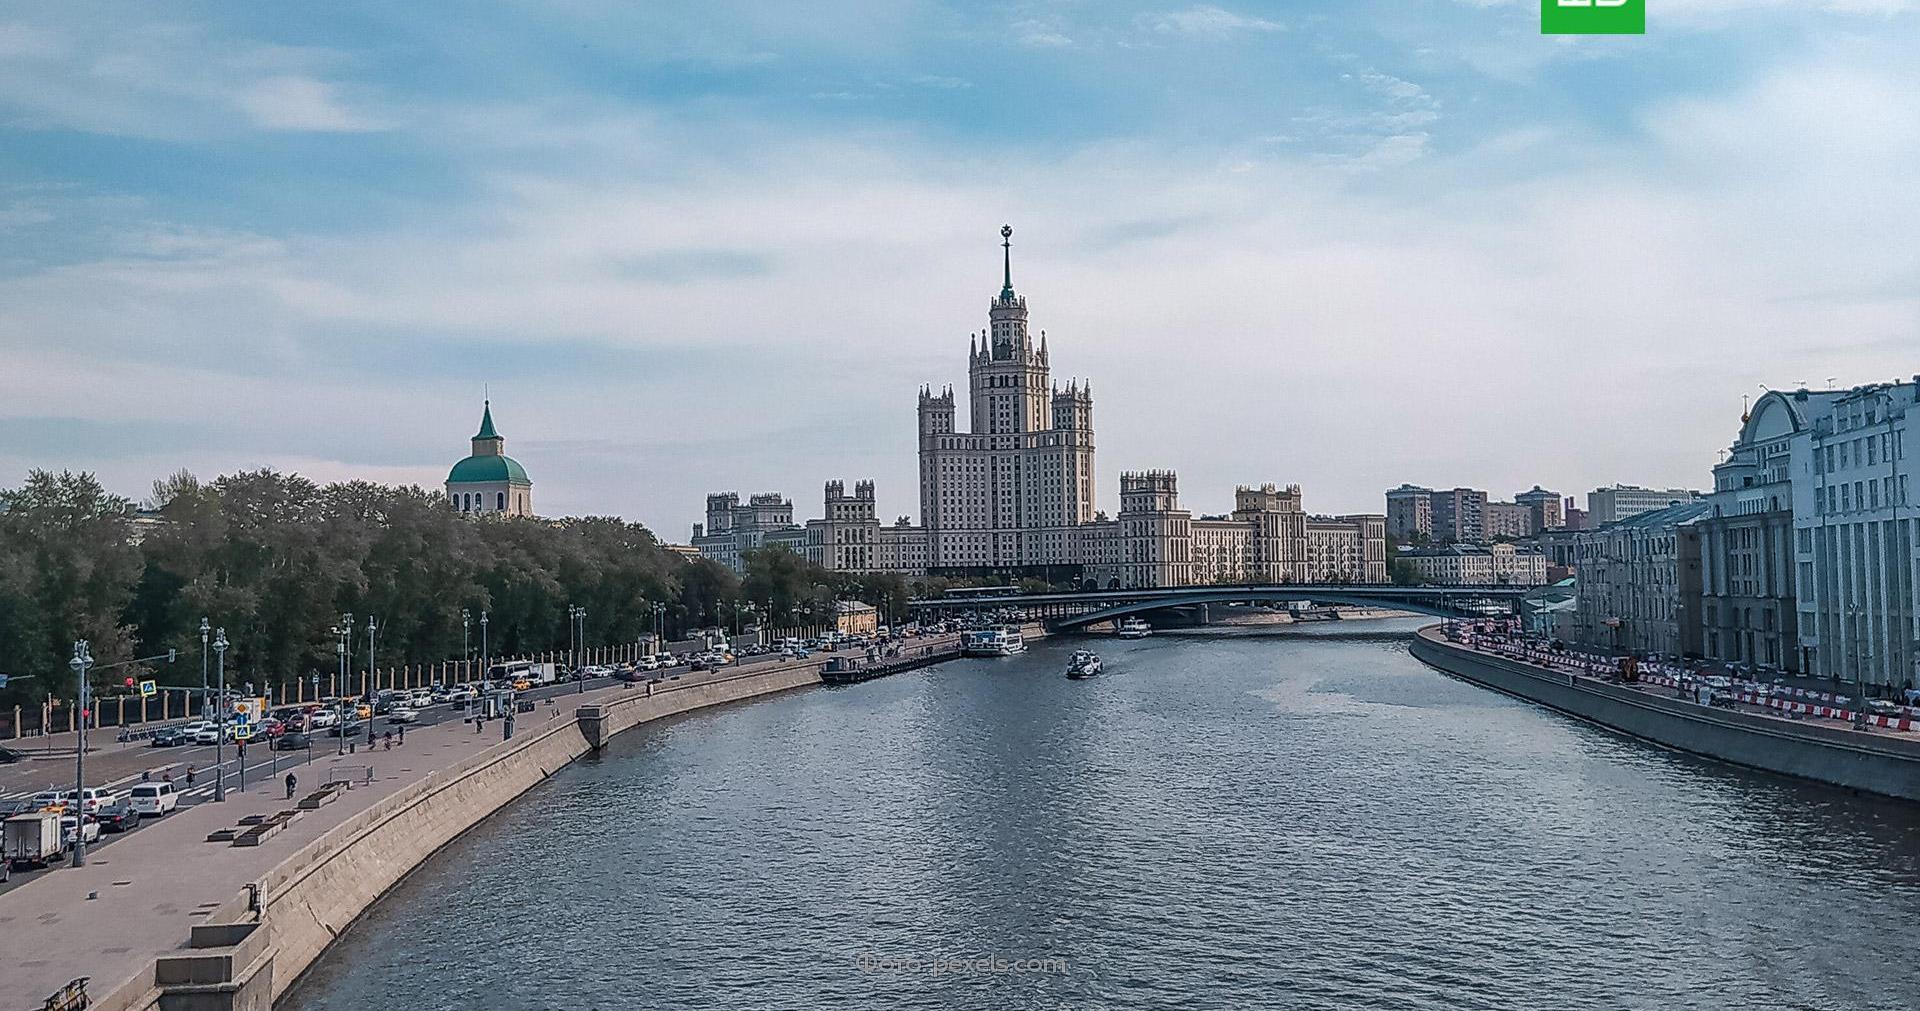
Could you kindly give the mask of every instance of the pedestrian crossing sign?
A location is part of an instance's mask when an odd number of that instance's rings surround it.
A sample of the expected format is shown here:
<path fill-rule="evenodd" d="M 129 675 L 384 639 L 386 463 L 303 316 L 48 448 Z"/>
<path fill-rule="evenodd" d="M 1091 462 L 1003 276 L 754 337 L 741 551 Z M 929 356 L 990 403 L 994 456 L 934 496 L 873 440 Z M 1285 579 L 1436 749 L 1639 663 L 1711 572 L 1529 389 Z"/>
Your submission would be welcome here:
<path fill-rule="evenodd" d="M 140 695 L 144 698 L 151 698 L 157 695 L 157 683 L 153 680 L 149 679 L 140 681 L 138 684 Z"/>
<path fill-rule="evenodd" d="M 253 736 L 254 728 L 250 723 L 244 722 L 239 722 L 234 725 L 232 729 L 232 734 L 235 739 L 243 741 L 249 739 Z"/>

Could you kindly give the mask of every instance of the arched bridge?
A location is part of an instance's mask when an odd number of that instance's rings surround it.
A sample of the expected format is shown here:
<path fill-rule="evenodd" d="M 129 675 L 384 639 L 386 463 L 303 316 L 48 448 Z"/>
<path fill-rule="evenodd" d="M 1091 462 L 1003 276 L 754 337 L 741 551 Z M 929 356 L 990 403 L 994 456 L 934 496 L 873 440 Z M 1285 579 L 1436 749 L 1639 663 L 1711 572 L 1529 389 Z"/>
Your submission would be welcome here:
<path fill-rule="evenodd" d="M 1017 607 L 1031 620 L 1045 620 L 1053 630 L 1068 630 L 1156 611 L 1211 604 L 1243 604 L 1308 601 L 1317 604 L 1392 608 L 1443 617 L 1480 617 L 1511 612 L 1530 588 L 1509 586 L 1445 587 L 1344 584 L 1313 585 L 1273 584 L 1269 585 L 1217 585 L 1094 591 L 1014 594 L 989 590 L 912 601 L 910 606 L 917 617 L 930 620 L 1005 607 Z"/>

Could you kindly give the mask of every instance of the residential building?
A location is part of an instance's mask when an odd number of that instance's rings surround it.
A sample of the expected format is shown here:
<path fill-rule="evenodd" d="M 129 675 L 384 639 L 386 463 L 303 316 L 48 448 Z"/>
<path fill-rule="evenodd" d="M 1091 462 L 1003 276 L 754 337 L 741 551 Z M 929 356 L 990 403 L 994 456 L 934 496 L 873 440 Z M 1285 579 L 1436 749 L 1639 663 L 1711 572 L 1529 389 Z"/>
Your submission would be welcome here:
<path fill-rule="evenodd" d="M 1562 510 L 1564 528 L 1570 530 L 1585 530 L 1590 529 L 1594 526 L 1588 513 L 1585 509 L 1577 507 L 1575 498 L 1568 497 L 1563 501 Z"/>
<path fill-rule="evenodd" d="M 1513 502 L 1490 502 L 1484 503 L 1482 520 L 1483 538 L 1490 541 L 1499 538 L 1517 539 L 1529 536 L 1535 531 L 1528 506 Z"/>
<path fill-rule="evenodd" d="M 742 506 L 737 492 L 708 494 L 706 502 L 706 523 L 694 525 L 690 542 L 701 554 L 741 574 L 745 569 L 744 553 L 761 547 L 780 546 L 803 556 L 809 556 L 809 531 L 794 522 L 792 503 L 776 491 L 751 495 L 746 505 Z"/>
<path fill-rule="evenodd" d="M 1645 512 L 1579 535 L 1575 541 L 1579 596 L 1569 633 L 1576 641 L 1620 651 L 1699 655 L 1701 648 L 1701 566 L 1698 521 L 1710 511 L 1705 503 L 1687 502 Z"/>
<path fill-rule="evenodd" d="M 1432 532 L 1435 539 L 1450 542 L 1480 542 L 1486 538 L 1484 519 L 1488 498 L 1487 492 L 1468 488 L 1456 488 L 1449 490 L 1432 492 L 1430 509 Z"/>
<path fill-rule="evenodd" d="M 1420 542 L 1430 538 L 1433 532 L 1432 513 L 1432 489 L 1408 484 L 1386 491 L 1386 533 L 1400 543 Z"/>
<path fill-rule="evenodd" d="M 1196 518 L 1178 503 L 1177 477 L 1172 471 L 1148 471 L 1121 475 L 1121 510 L 1113 520 L 1102 516 L 1083 527 L 1080 548 L 1086 586 L 1122 588 L 1223 584 L 1270 584 L 1319 582 L 1386 583 L 1385 520 L 1384 515 L 1314 516 L 1303 511 L 1300 486 L 1238 487 L 1232 514 Z"/>
<path fill-rule="evenodd" d="M 968 428 L 956 427 L 956 403 L 951 387 L 938 394 L 923 386 L 918 407 L 921 514 L 927 531 L 929 568 L 937 571 L 1052 570 L 1077 564 L 1078 527 L 1094 521 L 1094 442 L 1091 385 L 1072 381 L 1064 387 L 1053 386 L 1045 331 L 1036 343 L 1029 333 L 1027 300 L 1015 292 L 1010 278 L 1010 227 L 1003 227 L 1003 287 L 989 306 L 988 330 L 970 337 Z"/>
<path fill-rule="evenodd" d="M 504 439 L 496 431 L 491 414 L 489 401 L 484 402 L 481 427 L 472 439 L 470 455 L 453 466 L 445 482 L 445 492 L 452 507 L 463 514 L 480 515 L 500 514 L 516 517 L 533 516 L 530 479 L 521 464 L 504 453 Z"/>
<path fill-rule="evenodd" d="M 1597 488 L 1588 493 L 1588 523 L 1592 529 L 1628 518 L 1639 513 L 1665 508 L 1674 504 L 1696 501 L 1700 496 L 1699 492 L 1683 489 L 1655 490 L 1633 485 L 1616 485 L 1609 487 Z"/>
<path fill-rule="evenodd" d="M 1864 386 L 1842 391 L 1776 393 L 1763 397 L 1755 412 L 1756 439 L 1789 438 L 1788 474 L 1793 490 L 1796 630 L 1806 670 L 1814 675 L 1884 687 L 1920 687 L 1920 612 L 1914 584 L 1920 580 L 1920 513 L 1912 496 L 1915 466 L 1905 447 L 1915 439 L 1916 403 L 1920 403 L 1920 376 L 1915 381 Z"/>
<path fill-rule="evenodd" d="M 877 517 L 873 481 L 857 481 L 853 494 L 847 494 L 842 481 L 834 480 L 825 484 L 822 519 L 807 521 L 809 559 L 830 571 L 858 573 L 892 572 L 907 575 L 924 575 L 927 567 L 927 541 L 925 528 L 914 526 L 907 517 L 900 517 L 893 525 L 883 525 Z"/>
<path fill-rule="evenodd" d="M 1537 551 L 1507 542 L 1488 545 L 1457 544 L 1400 551 L 1397 557 L 1421 584 L 1447 586 L 1538 586 L 1547 583 L 1547 559 Z"/>
<path fill-rule="evenodd" d="M 1530 534 L 1566 527 L 1563 499 L 1558 492 L 1545 490 L 1537 484 L 1529 490 L 1515 495 L 1514 502 L 1527 510 Z"/>

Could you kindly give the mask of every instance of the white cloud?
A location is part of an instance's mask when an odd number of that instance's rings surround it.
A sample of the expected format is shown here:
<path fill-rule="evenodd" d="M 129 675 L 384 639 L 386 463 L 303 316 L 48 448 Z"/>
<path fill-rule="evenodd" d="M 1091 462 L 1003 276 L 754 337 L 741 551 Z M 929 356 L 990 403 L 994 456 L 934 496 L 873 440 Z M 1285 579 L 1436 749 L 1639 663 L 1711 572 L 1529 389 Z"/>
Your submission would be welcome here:
<path fill-rule="evenodd" d="M 1198 37 L 1219 39 L 1239 34 L 1283 31 L 1285 27 L 1281 22 L 1238 14 L 1217 6 L 1199 5 L 1182 10 L 1143 16 L 1143 23 L 1160 32 Z"/>
<path fill-rule="evenodd" d="M 237 96 L 236 102 L 255 124 L 267 129 L 289 131 L 350 132 L 384 129 L 385 124 L 351 110 L 340 100 L 336 85 L 310 78 L 284 75 L 265 78 L 248 84 Z"/>

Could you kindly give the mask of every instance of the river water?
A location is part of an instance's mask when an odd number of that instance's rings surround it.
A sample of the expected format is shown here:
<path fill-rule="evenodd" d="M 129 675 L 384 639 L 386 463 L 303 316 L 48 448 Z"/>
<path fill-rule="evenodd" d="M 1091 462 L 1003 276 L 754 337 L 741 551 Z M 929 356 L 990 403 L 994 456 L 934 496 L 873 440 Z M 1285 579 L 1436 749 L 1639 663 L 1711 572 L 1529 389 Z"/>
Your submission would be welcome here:
<path fill-rule="evenodd" d="M 1108 673 L 1088 682 L 1060 676 L 1075 640 L 1045 641 L 1020 658 L 963 661 L 858 686 L 795 693 L 643 726 L 553 778 L 437 856 L 365 917 L 280 1005 L 298 1011 L 694 1008 L 1425 1008 L 1440 1009 L 1899 1008 L 1920 1006 L 1920 819 L 1915 808 L 1738 770 L 1644 745 L 1434 673 L 1405 653 L 1407 622 L 1355 622 L 1268 633 L 1097 641 Z"/>

